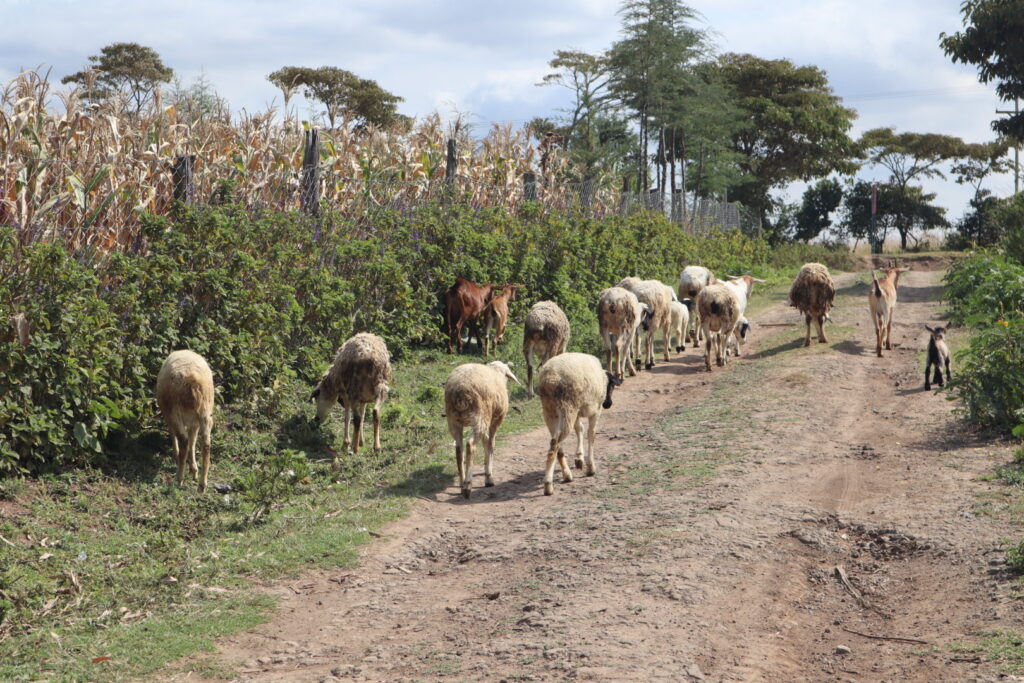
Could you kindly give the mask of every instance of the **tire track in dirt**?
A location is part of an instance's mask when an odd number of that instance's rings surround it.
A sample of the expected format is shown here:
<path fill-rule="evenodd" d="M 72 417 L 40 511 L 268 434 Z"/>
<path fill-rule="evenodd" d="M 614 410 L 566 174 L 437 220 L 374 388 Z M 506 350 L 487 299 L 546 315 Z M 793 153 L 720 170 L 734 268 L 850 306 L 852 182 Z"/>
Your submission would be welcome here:
<path fill-rule="evenodd" d="M 989 485 L 971 480 L 991 467 L 990 446 L 958 432 L 946 400 L 920 391 L 917 353 L 927 341 L 920 323 L 936 319 L 939 272 L 910 272 L 902 282 L 894 336 L 899 348 L 875 359 L 864 286 L 844 275 L 831 343 L 802 350 L 797 314 L 779 304 L 757 317 L 753 344 L 728 369 L 706 374 L 700 354 L 692 349 L 626 383 L 602 418 L 596 448 L 598 476 L 556 485 L 555 497 L 542 496 L 543 459 L 549 437 L 543 428 L 505 440 L 496 451 L 496 487 L 475 489 L 467 502 L 453 485 L 386 529 L 386 538 L 364 550 L 358 570 L 318 573 L 270 590 L 281 598 L 281 608 L 268 625 L 220 642 L 220 658 L 236 668 L 238 681 L 463 680 L 948 680 L 992 676 L 992 665 L 955 662 L 941 648 L 867 639 L 842 630 L 915 637 L 940 646 L 978 630 L 1021 627 L 1003 585 L 987 571 L 986 555 L 1008 531 L 1002 524 L 971 516 L 974 493 Z M 860 602 L 835 577 L 836 566 L 843 567 Z"/>

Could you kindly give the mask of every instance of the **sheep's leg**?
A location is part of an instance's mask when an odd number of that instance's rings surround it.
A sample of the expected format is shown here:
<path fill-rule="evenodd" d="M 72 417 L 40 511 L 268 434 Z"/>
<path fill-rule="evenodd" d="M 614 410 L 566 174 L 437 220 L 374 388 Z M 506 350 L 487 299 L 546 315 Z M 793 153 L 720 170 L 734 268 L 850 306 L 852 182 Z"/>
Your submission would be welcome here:
<path fill-rule="evenodd" d="M 193 481 L 197 481 L 198 469 L 195 450 L 200 428 L 199 424 L 189 425 L 188 436 L 188 442 L 186 452 L 188 459 L 189 468 Z"/>
<path fill-rule="evenodd" d="M 620 346 L 618 347 L 620 356 L 619 362 L 620 368 L 620 373 L 624 370 L 628 372 L 629 376 L 637 376 L 636 367 L 636 363 L 634 362 L 635 334 L 631 334 L 626 340 L 624 349 Z M 625 375 L 620 374 L 620 377 L 624 379 Z"/>
<path fill-rule="evenodd" d="M 612 374 L 615 374 L 616 369 L 613 365 L 613 349 L 615 348 L 614 339 L 614 335 L 607 335 L 604 339 L 606 346 L 606 361 L 607 371 Z"/>
<path fill-rule="evenodd" d="M 568 460 L 561 446 L 558 450 L 557 455 L 559 464 L 562 474 L 564 483 L 568 483 L 573 481 L 573 476 L 568 464 Z"/>
<path fill-rule="evenodd" d="M 668 362 L 670 360 L 669 347 L 671 334 L 669 325 L 667 325 L 662 329 L 663 343 L 663 355 L 664 361 Z"/>
<path fill-rule="evenodd" d="M 706 368 L 707 371 L 712 371 L 711 363 L 712 345 L 712 340 L 709 332 L 705 330 L 704 333 L 705 358 Z"/>
<path fill-rule="evenodd" d="M 564 460 L 564 455 L 561 448 L 561 444 L 568 435 L 568 423 L 565 415 L 559 415 L 555 424 L 548 422 L 549 430 L 552 434 L 545 468 L 544 491 L 545 495 L 553 495 L 554 491 L 553 482 L 554 466 L 557 459 Z M 572 482 L 572 474 L 563 465 L 563 481 Z"/>
<path fill-rule="evenodd" d="M 372 413 L 374 425 L 374 451 L 378 453 L 380 452 L 382 448 L 380 438 L 380 409 L 379 404 L 375 404 Z"/>
<path fill-rule="evenodd" d="M 463 443 L 463 431 L 460 427 L 458 433 L 454 435 L 455 437 L 455 456 L 457 467 L 457 476 L 460 486 L 464 478 Z"/>
<path fill-rule="evenodd" d="M 530 399 L 534 396 L 533 383 L 534 362 L 533 361 L 533 350 L 532 343 L 524 347 L 524 354 L 526 359 L 527 369 L 527 394 Z"/>
<path fill-rule="evenodd" d="M 176 431 L 172 431 L 172 436 L 173 452 L 177 469 L 176 480 L 177 484 L 182 485 L 184 478 L 184 472 L 187 454 L 187 440 L 185 436 Z"/>
<path fill-rule="evenodd" d="M 554 491 L 553 482 L 553 473 L 558 451 L 559 450 L 557 436 L 551 439 L 545 467 L 544 492 L 545 495 L 553 495 Z"/>
<path fill-rule="evenodd" d="M 597 414 L 589 416 L 588 424 L 587 437 L 588 442 L 587 449 L 587 467 L 586 472 L 587 476 L 594 476 L 596 473 L 596 464 L 594 458 L 594 444 L 596 436 L 596 430 L 599 417 Z"/>
<path fill-rule="evenodd" d="M 818 339 L 819 343 L 827 343 L 828 341 L 824 332 L 824 314 L 816 315 L 816 321 L 818 333 Z M 809 342 L 809 336 L 808 339 Z"/>
<path fill-rule="evenodd" d="M 354 437 L 355 445 L 354 452 L 358 454 L 358 449 L 364 445 L 363 434 L 363 427 L 365 420 L 366 403 L 359 403 L 357 407 L 354 411 L 355 431 Z"/>
<path fill-rule="evenodd" d="M 489 432 L 485 441 L 485 486 L 492 488 L 495 484 L 493 476 L 493 466 L 492 462 L 494 447 L 494 443 L 498 426 L 497 424 L 492 424 Z"/>
<path fill-rule="evenodd" d="M 574 456 L 574 464 L 577 469 L 582 469 L 584 466 L 584 452 L 582 428 L 582 417 L 577 417 L 574 425 L 574 429 L 577 441 L 577 447 Z"/>
<path fill-rule="evenodd" d="M 461 491 L 464 498 L 469 499 L 471 492 L 471 472 L 473 453 L 476 437 L 475 431 L 473 431 L 469 439 L 464 442 L 464 468 L 462 474 Z"/>
<path fill-rule="evenodd" d="M 805 314 L 806 332 L 805 341 L 804 346 L 807 347 L 811 345 L 811 328 L 812 316 L 809 314 Z"/>
<path fill-rule="evenodd" d="M 646 338 L 646 360 L 645 369 L 649 370 L 654 367 L 654 338 L 656 330 L 652 327 L 648 332 Z"/>
<path fill-rule="evenodd" d="M 211 442 L 212 418 L 208 418 L 203 420 L 200 428 L 202 440 L 201 465 L 201 473 L 198 487 L 200 492 L 205 492 L 207 485 L 211 454 Z"/>

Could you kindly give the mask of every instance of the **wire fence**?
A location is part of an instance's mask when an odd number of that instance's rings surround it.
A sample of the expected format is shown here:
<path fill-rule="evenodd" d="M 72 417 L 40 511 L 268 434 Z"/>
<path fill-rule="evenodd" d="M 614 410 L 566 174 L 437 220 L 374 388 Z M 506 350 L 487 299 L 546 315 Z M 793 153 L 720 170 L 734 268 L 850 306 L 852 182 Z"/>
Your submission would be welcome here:
<path fill-rule="evenodd" d="M 144 248 L 140 233 L 143 215 L 170 215 L 177 200 L 197 205 L 236 204 L 255 210 L 301 211 L 315 215 L 327 208 L 332 214 L 369 230 L 382 210 L 406 215 L 430 203 L 451 202 L 479 209 L 499 207 L 518 212 L 528 202 L 539 211 L 575 212 L 596 218 L 647 211 L 663 211 L 687 233 L 701 235 L 713 229 L 736 229 L 752 235 L 760 234 L 760 221 L 738 204 L 689 197 L 678 191 L 668 199 L 662 192 L 627 193 L 600 182 L 557 183 L 532 173 L 495 178 L 488 182 L 440 169 L 432 177 L 372 177 L 371 169 L 361 178 L 348 165 L 321 162 L 317 156 L 301 167 L 294 156 L 267 159 L 260 155 L 208 162 L 200 157 L 161 157 L 145 154 L 129 160 L 112 155 L 102 160 L 61 159 L 8 153 L 0 157 L 0 226 L 14 227 L 20 245 L 57 240 L 97 265 L 115 250 L 135 253 Z"/>

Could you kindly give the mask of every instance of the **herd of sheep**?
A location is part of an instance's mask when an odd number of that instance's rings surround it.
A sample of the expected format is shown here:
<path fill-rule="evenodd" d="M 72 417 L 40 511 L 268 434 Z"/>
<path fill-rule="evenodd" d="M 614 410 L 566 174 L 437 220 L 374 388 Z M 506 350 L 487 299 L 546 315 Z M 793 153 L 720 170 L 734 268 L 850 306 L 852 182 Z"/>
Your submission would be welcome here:
<path fill-rule="evenodd" d="M 527 369 L 526 394 L 539 396 L 550 437 L 544 479 L 544 494 L 554 494 L 553 472 L 557 461 L 565 483 L 574 479 L 562 446 L 571 431 L 576 435 L 575 467 L 595 475 L 594 443 L 601 411 L 611 407 L 613 390 L 642 364 L 649 370 L 654 364 L 654 336 L 662 331 L 664 360 L 669 361 L 671 349 L 682 352 L 688 338 L 694 347 L 703 344 L 706 370 L 727 364 L 730 353 L 738 356 L 750 326 L 744 313 L 756 279 L 746 274 L 719 281 L 707 267 L 689 266 L 682 271 L 678 286 L 680 301 L 672 288 L 659 281 L 629 277 L 600 292 L 596 307 L 600 336 L 606 350 L 606 363 L 591 355 L 566 351 L 570 336 L 570 321 L 555 301 L 540 301 L 531 307 L 524 322 L 523 348 Z M 508 380 L 522 384 L 505 362 L 459 364 L 444 383 L 444 412 L 454 441 L 459 483 L 463 497 L 470 498 L 473 451 L 483 443 L 485 486 L 494 486 L 493 457 L 496 434 L 509 411 Z M 393 378 L 389 352 L 382 338 L 363 331 L 344 342 L 310 398 L 316 400 L 316 419 L 323 422 L 336 402 L 344 406 L 344 448 L 357 452 L 362 444 L 366 405 L 373 404 L 374 450 L 380 451 L 380 412 Z M 202 466 L 198 489 L 205 490 L 209 468 L 214 389 L 211 370 L 203 358 L 190 350 L 172 352 L 157 375 L 157 402 L 172 436 L 179 485 L 187 463 L 197 479 L 196 444 L 201 441 Z M 463 347 L 463 328 L 476 337 L 486 355 L 501 341 L 508 318 L 508 302 L 514 299 L 520 285 L 480 285 L 461 278 L 443 294 L 450 350 Z M 811 323 L 816 322 L 819 343 L 827 341 L 823 328 L 834 302 L 836 288 L 826 266 L 812 262 L 802 267 L 790 290 L 790 305 L 804 314 L 807 327 L 805 346 L 811 343 Z M 876 352 L 891 348 L 889 333 L 893 319 L 899 275 L 907 269 L 892 266 L 881 281 L 873 275 L 868 299 L 876 333 Z M 949 378 L 949 353 L 943 338 L 944 328 L 932 328 L 925 382 L 930 389 L 929 367 L 935 365 L 935 381 L 942 386 L 941 365 Z M 349 437 L 350 414 L 355 433 Z"/>

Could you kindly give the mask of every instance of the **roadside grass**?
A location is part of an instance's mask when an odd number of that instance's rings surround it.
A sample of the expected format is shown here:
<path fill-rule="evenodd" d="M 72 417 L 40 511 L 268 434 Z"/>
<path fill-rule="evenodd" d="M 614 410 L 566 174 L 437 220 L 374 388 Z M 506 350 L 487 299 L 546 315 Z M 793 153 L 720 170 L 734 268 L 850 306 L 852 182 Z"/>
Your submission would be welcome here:
<path fill-rule="evenodd" d="M 1010 631 L 978 632 L 978 640 L 972 641 L 960 641 L 949 644 L 947 648 L 950 652 L 975 657 L 981 660 L 994 662 L 999 664 L 1001 673 L 1010 675 L 1024 673 L 1024 635 Z"/>
<path fill-rule="evenodd" d="M 215 638 L 249 628 L 268 618 L 276 604 L 258 586 L 308 569 L 350 567 L 357 561 L 359 546 L 370 541 L 384 524 L 405 514 L 416 497 L 428 497 L 451 483 L 455 468 L 443 412 L 442 383 L 456 364 L 489 361 L 475 353 L 475 343 L 468 354 L 456 357 L 439 350 L 412 350 L 396 367 L 392 392 L 382 411 L 382 452 L 341 453 L 342 426 L 340 405 L 322 427 L 312 425 L 311 386 L 288 380 L 254 393 L 246 402 L 216 408 L 209 491 L 199 495 L 193 482 L 175 486 L 167 431 L 157 419 L 122 444 L 106 468 L 71 470 L 34 479 L 0 482 L 0 680 L 111 681 L 143 678 L 183 657 L 213 650 Z M 745 453 L 724 446 L 687 462 L 662 462 L 680 482 L 702 482 Z M 524 386 L 510 385 L 511 410 L 500 433 L 507 436 L 542 425 L 539 400 L 527 401 Z M 741 362 L 732 365 L 732 381 L 717 382 L 713 392 L 719 408 L 706 407 L 703 422 L 723 421 L 721 405 L 770 364 Z M 756 274 L 775 283 L 756 290 L 749 309 L 752 315 L 784 299 L 796 268 Z M 681 410 L 660 424 L 673 439 L 693 446 L 704 432 L 688 432 L 695 415 Z M 496 358 L 513 362 L 516 374 L 526 382 L 520 347 L 521 327 L 511 323 Z M 570 348 L 603 356 L 595 325 L 574 330 Z M 636 471 L 623 489 L 660 485 Z M 187 665 L 219 675 L 200 656 Z M 456 675 L 442 664 L 437 675 Z M 724 445 L 730 435 L 717 433 Z"/>

